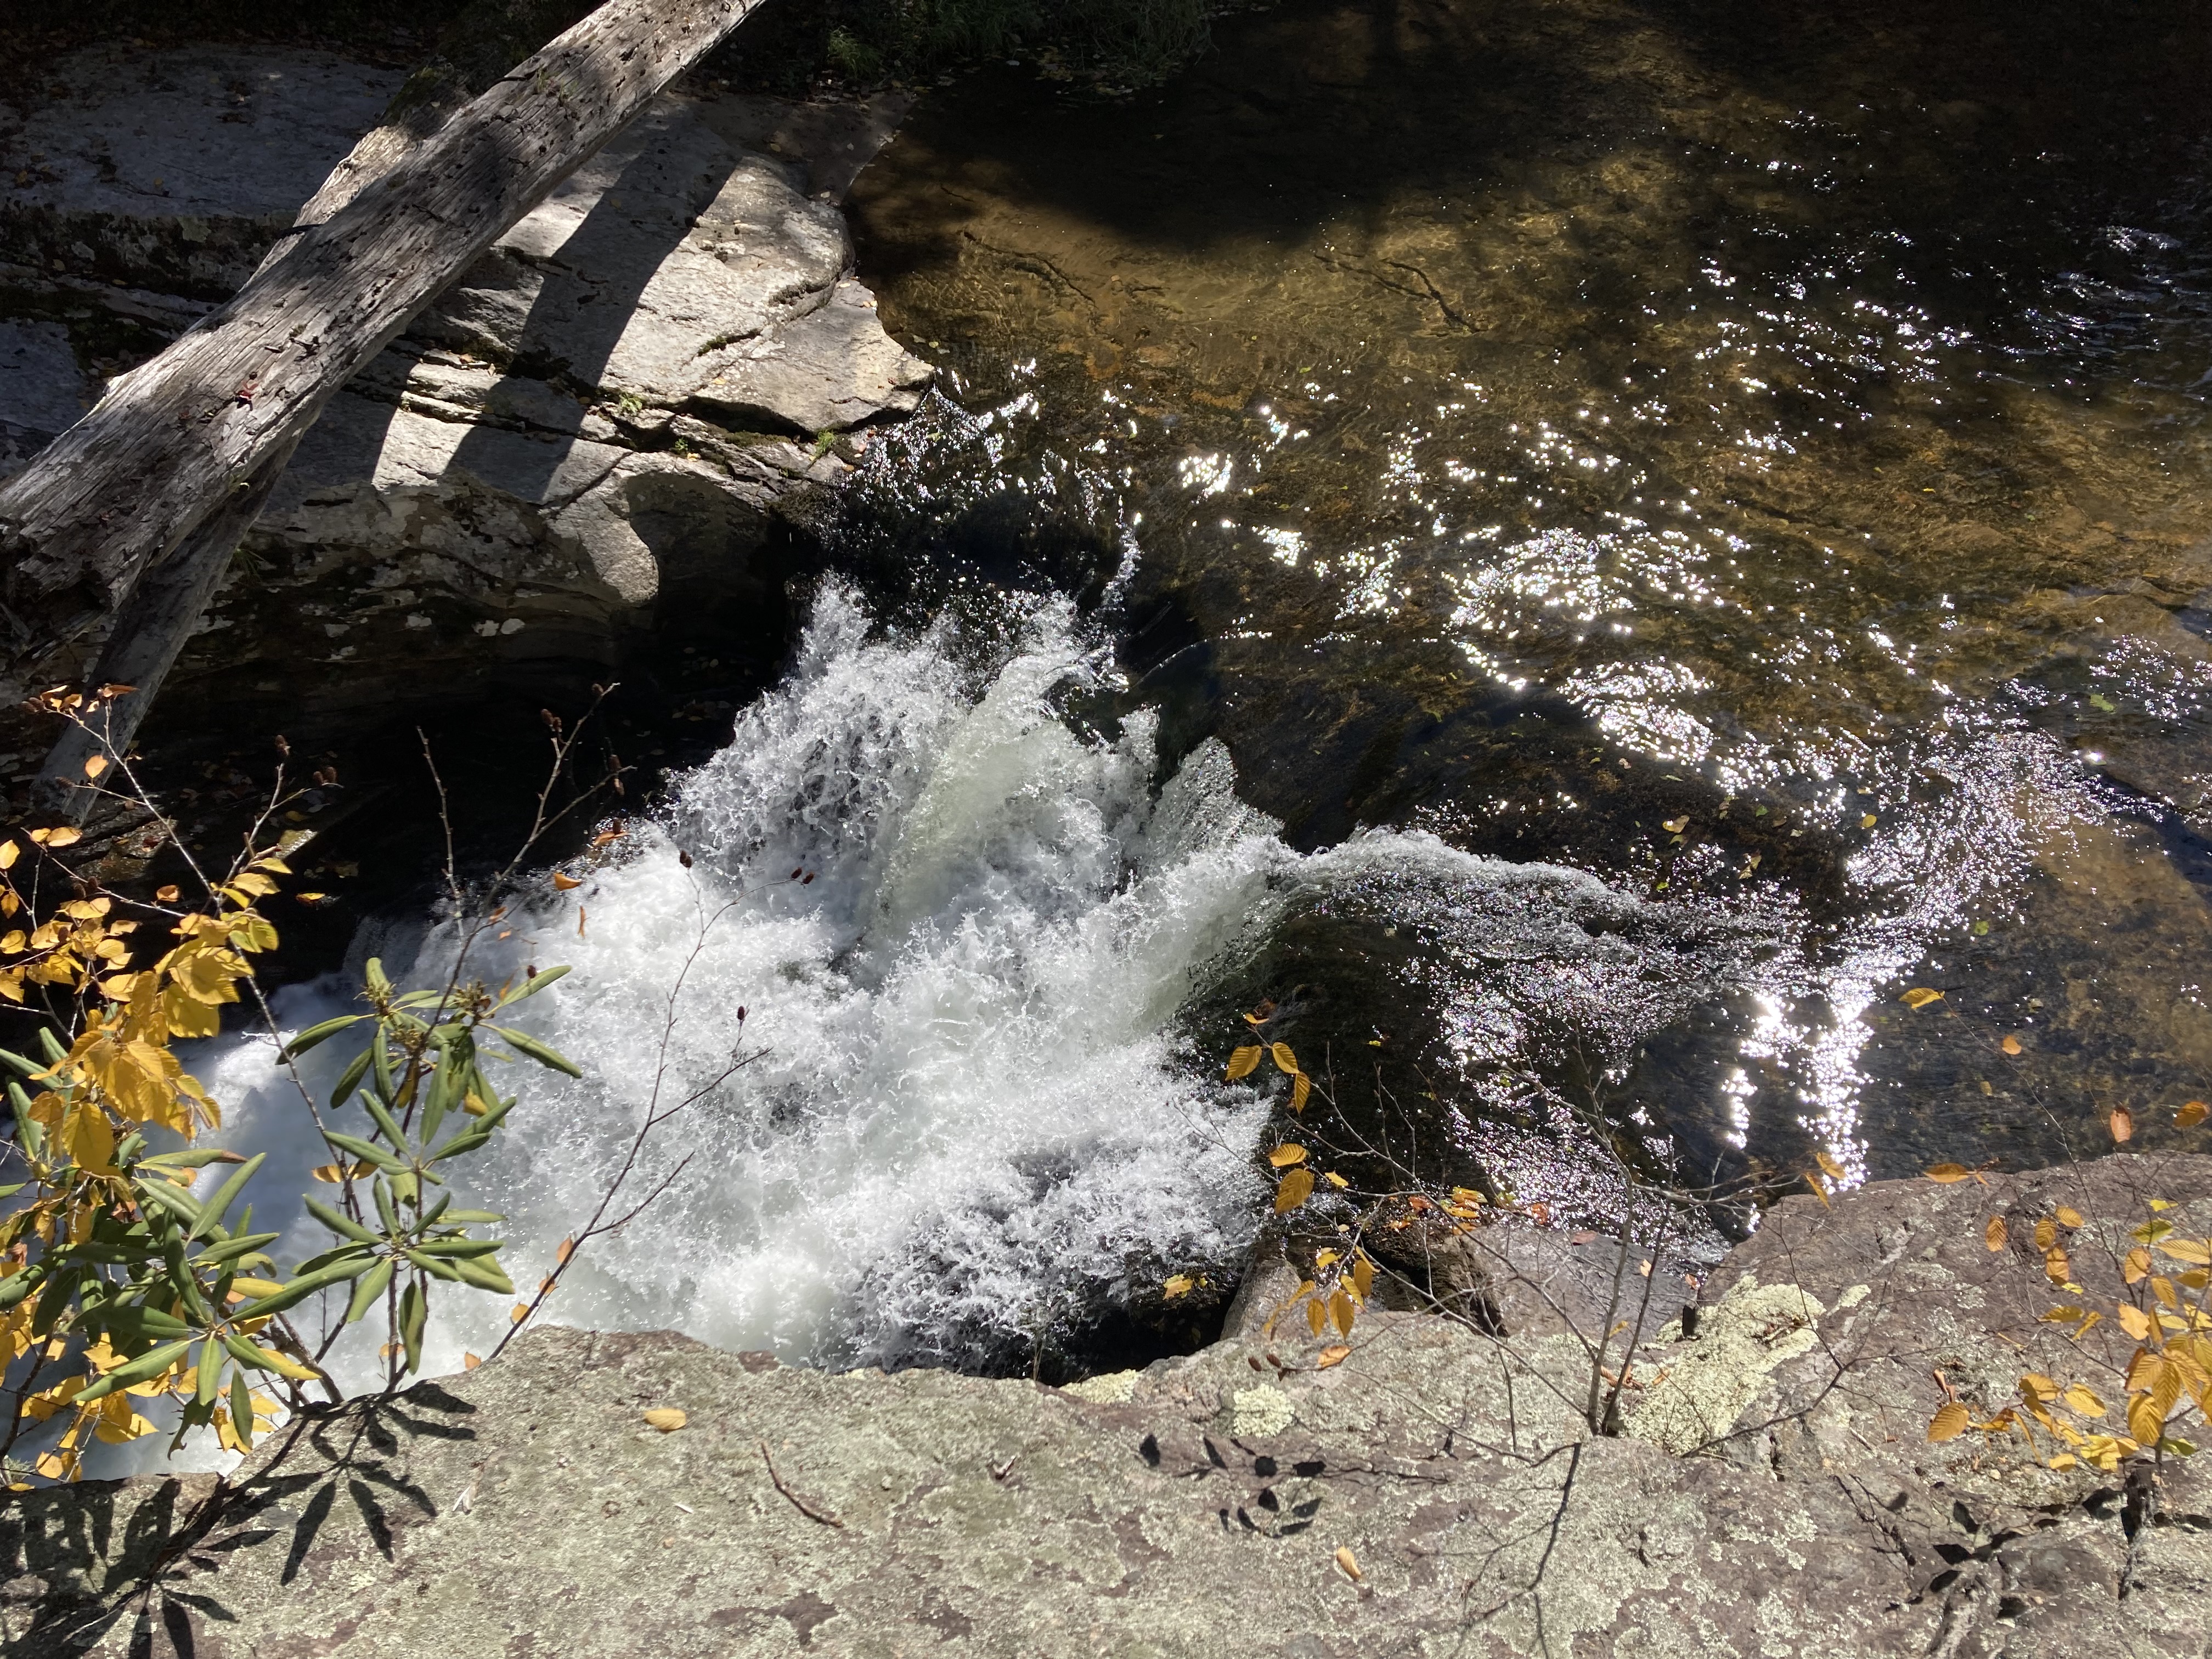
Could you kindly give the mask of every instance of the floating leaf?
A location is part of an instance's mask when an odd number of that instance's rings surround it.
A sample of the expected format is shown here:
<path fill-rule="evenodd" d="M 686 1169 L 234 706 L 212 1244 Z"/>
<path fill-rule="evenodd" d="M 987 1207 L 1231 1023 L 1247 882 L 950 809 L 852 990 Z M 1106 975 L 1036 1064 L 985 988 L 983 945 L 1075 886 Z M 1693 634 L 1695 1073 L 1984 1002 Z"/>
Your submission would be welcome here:
<path fill-rule="evenodd" d="M 552 884 L 556 890 L 567 891 L 580 887 L 583 884 L 581 880 L 557 872 L 552 877 Z"/>
<path fill-rule="evenodd" d="M 1680 834 L 1687 828 L 1690 820 L 1686 815 L 1662 821 L 1662 828 L 1670 834 Z"/>
<path fill-rule="evenodd" d="M 1259 1045 L 1240 1046 L 1233 1050 L 1226 1068 L 1227 1080 L 1238 1080 L 1250 1074 L 1257 1066 L 1264 1053 L 1263 1048 Z"/>
<path fill-rule="evenodd" d="M 1357 1582 L 1364 1577 L 1352 1551 L 1347 1547 L 1340 1547 L 1334 1553 L 1335 1564 L 1352 1580 Z"/>
<path fill-rule="evenodd" d="M 1304 1162 L 1307 1157 L 1307 1148 L 1296 1143 L 1285 1143 L 1270 1152 L 1268 1161 L 1272 1166 L 1280 1169 Z"/>
<path fill-rule="evenodd" d="M 669 1407 L 647 1409 L 641 1413 L 643 1420 L 649 1425 L 663 1434 L 672 1433 L 684 1428 L 688 1422 L 688 1414 L 682 1409 Z"/>
<path fill-rule="evenodd" d="M 1876 826 L 1878 820 L 1878 815 L 1871 812 L 1863 814 L 1860 823 L 1861 829 L 1871 829 Z"/>
<path fill-rule="evenodd" d="M 2209 1115 L 2212 1115 L 2212 1109 L 2203 1100 L 2192 1100 L 2184 1104 L 2176 1114 L 2174 1121 L 2178 1127 L 2187 1128 L 2195 1127 L 2203 1122 Z"/>
<path fill-rule="evenodd" d="M 2002 1052 L 2010 1056 L 2018 1056 L 2023 1053 L 2023 1046 L 2016 1035 L 2007 1035 L 2002 1041 L 2000 1046 Z"/>
<path fill-rule="evenodd" d="M 1328 1346 L 1321 1350 L 1316 1360 L 1316 1369 L 1322 1370 L 1332 1368 L 1344 1361 L 1353 1352 L 1350 1346 L 1340 1344 Z"/>
<path fill-rule="evenodd" d="M 1924 1172 L 1927 1178 L 1942 1184 L 1952 1184 L 1972 1178 L 1972 1172 L 1956 1163 L 1942 1163 L 1929 1168 Z"/>
<path fill-rule="evenodd" d="M 1188 1275 L 1179 1273 L 1168 1278 L 1163 1285 L 1163 1297 L 1167 1299 L 1177 1298 L 1188 1293 L 1193 1287 L 1194 1282 Z"/>
<path fill-rule="evenodd" d="M 1302 1205 L 1310 1197 L 1315 1187 L 1315 1176 L 1310 1170 L 1302 1167 L 1292 1169 L 1279 1182 L 1274 1202 L 1275 1213 L 1286 1213 Z"/>
<path fill-rule="evenodd" d="M 1935 1415 L 1929 1426 L 1926 1437 L 1929 1442 L 1941 1443 L 1955 1437 L 1965 1431 L 1971 1425 L 1971 1415 L 1964 1403 L 1954 1401 L 1946 1403 Z"/>
<path fill-rule="evenodd" d="M 1944 997 L 1942 990 L 1923 987 L 1908 989 L 1900 999 L 1909 1007 L 1916 1010 L 1927 1006 Z"/>
<path fill-rule="evenodd" d="M 2007 1235 L 2006 1224 L 2002 1218 L 1992 1216 L 1984 1229 L 1984 1240 L 1986 1247 L 1991 1252 L 2000 1251 L 2005 1247 Z"/>
<path fill-rule="evenodd" d="M 2108 1120 L 2110 1131 L 2116 1144 L 2124 1144 L 2131 1139 L 2134 1130 L 2132 1113 L 2124 1106 L 2112 1109 Z"/>

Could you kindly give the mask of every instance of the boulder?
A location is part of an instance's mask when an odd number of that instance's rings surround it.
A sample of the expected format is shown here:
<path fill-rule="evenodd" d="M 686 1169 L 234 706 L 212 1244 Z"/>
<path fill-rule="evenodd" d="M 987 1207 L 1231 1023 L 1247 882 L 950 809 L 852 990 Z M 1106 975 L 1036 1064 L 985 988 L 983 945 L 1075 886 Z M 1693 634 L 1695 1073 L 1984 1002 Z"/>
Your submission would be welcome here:
<path fill-rule="evenodd" d="M 1061 1389 L 934 1372 L 823 1374 L 709 1349 L 678 1335 L 534 1329 L 493 1363 L 279 1431 L 235 1477 L 151 1480 L 18 1493 L 0 1516 L 0 1632 L 9 1653 L 166 1651 L 363 1659 L 454 1654 L 1019 1656 L 1041 1654 L 1592 1656 L 1946 1655 L 1951 1659 L 2081 1659 L 2202 1652 L 2203 1599 L 2212 1582 L 2212 1486 L 2189 1459 L 2118 1472 L 2051 1468 L 2015 1434 L 1926 1438 L 1942 1382 L 1990 1411 L 2031 1370 L 2123 1392 L 2105 1370 L 2130 1342 L 2073 1341 L 2040 1316 L 2053 1299 L 2034 1226 L 2068 1207 L 2076 1272 L 2090 1298 L 2123 1295 L 2114 1248 L 2160 1199 L 2181 1236 L 2212 1231 L 2212 1158 L 2128 1158 L 1948 1187 L 1907 1182 L 1782 1205 L 1711 1280 L 1694 1329 L 1675 1322 L 1638 1352 L 1626 1432 L 1595 1436 L 1583 1420 L 1589 1355 L 1574 1333 L 1499 1339 L 1434 1315 L 1368 1314 L 1337 1364 L 1292 1332 L 1232 1336 L 1199 1353 Z M 1984 1247 L 1990 1215 L 2011 1218 L 2003 1249 Z M 666 1432 L 644 1413 L 674 1407 L 684 1424 Z"/>
<path fill-rule="evenodd" d="M 340 729 L 513 682 L 553 695 L 621 670 L 669 624 L 741 627 L 778 576 L 759 556 L 849 469 L 870 425 L 913 410 L 932 372 L 889 338 L 853 269 L 841 191 L 895 128 L 903 100 L 829 106 L 669 94 L 549 197 L 332 402 L 301 449 L 167 684 L 158 720 L 201 730 L 279 708 L 293 730 Z M 399 82 L 397 72 L 310 52 L 100 49 L 64 60 L 47 101 L 0 133 L 0 477 L 19 466 L 96 396 L 100 379 L 151 353 L 242 280 Z"/>

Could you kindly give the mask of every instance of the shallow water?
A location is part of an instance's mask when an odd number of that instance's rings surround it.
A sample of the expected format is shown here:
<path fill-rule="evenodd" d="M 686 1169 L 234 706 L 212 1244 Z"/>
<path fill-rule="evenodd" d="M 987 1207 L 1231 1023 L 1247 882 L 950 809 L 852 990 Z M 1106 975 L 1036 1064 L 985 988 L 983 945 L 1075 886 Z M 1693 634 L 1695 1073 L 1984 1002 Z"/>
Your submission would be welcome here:
<path fill-rule="evenodd" d="M 1005 70 L 935 94 L 859 187 L 863 260 L 896 332 L 952 368 L 955 415 L 886 443 L 848 527 L 848 554 L 883 582 L 887 553 L 1075 591 L 1133 549 L 1119 625 L 1134 696 L 1160 703 L 1168 749 L 1217 735 L 1236 757 L 1246 795 L 1310 848 L 1372 825 L 1421 826 L 1467 850 L 1583 866 L 1631 893 L 1788 912 L 1766 990 L 1720 994 L 1665 1032 L 1567 1073 L 1665 1124 L 1698 1154 L 1788 1173 L 1822 1144 L 1856 1173 L 1902 1174 L 1937 1156 L 2039 1163 L 2096 1139 L 2113 1104 L 2146 1121 L 2204 1089 L 2212 1024 L 2203 998 L 2212 553 L 2205 411 L 2212 334 L 2205 8 L 2147 5 L 2094 18 L 2057 9 L 1359 3 L 1308 2 L 1218 25 L 1216 53 L 1158 94 L 1085 103 Z M 1344 1046 L 1384 1025 L 1409 1066 L 1479 1106 L 1480 1079 L 1451 1049 L 1463 993 L 1433 961 L 1314 932 L 1256 962 L 1240 990 L 1327 980 L 1309 1041 Z M 1945 993 L 1919 1012 L 1897 1000 L 1913 986 Z"/>

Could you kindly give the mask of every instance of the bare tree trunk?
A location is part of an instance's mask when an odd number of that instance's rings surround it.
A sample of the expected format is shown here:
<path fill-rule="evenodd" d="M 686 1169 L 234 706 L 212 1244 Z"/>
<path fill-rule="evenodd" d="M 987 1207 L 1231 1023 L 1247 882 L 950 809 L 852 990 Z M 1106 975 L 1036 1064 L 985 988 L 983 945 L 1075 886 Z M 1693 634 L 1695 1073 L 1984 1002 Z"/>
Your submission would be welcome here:
<path fill-rule="evenodd" d="M 321 223 L 302 230 L 240 294 L 155 359 L 113 383 L 97 407 L 0 490 L 0 617 L 8 632 L 0 696 L 17 697 L 52 653 L 120 608 L 143 573 L 173 552 L 225 500 L 254 492 L 264 462 L 299 441 L 331 396 L 495 240 L 748 15 L 760 0 L 611 0 L 501 79 Z"/>
<path fill-rule="evenodd" d="M 33 810 L 82 823 L 95 798 L 84 786 L 86 763 L 96 755 L 118 758 L 129 746 L 211 599 L 234 553 L 255 521 L 296 447 L 296 441 L 276 448 L 168 555 L 147 568 L 118 610 L 87 684 L 130 687 L 100 705 L 94 725 L 68 726 L 55 744 L 32 789 Z M 575 23 L 585 0 L 479 0 L 455 20 L 432 62 L 410 77 L 378 125 L 337 165 L 253 273 L 256 282 L 283 258 L 299 234 L 321 225 L 416 150 L 550 33 Z"/>

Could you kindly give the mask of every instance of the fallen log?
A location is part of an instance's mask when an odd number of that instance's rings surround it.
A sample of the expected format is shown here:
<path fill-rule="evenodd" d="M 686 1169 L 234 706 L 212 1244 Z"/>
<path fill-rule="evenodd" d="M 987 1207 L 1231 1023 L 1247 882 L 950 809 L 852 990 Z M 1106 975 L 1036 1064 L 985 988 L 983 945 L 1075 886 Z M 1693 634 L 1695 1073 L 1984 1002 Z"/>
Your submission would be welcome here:
<path fill-rule="evenodd" d="M 96 407 L 0 489 L 0 699 L 21 698 L 56 651 L 122 609 L 143 574 L 170 558 L 216 509 L 254 495 L 264 462 L 296 443 L 337 390 L 495 240 L 748 15 L 760 0 L 611 0 L 484 91 L 323 221 L 297 233 L 241 292 L 152 361 L 114 381 Z"/>
<path fill-rule="evenodd" d="M 87 685 L 128 688 L 96 702 L 84 722 L 66 727 L 48 755 L 33 787 L 31 805 L 39 814 L 82 822 L 94 800 L 85 785 L 88 761 L 125 754 L 218 586 L 222 574 L 289 464 L 296 442 L 276 446 L 167 556 L 151 561 L 115 614 L 100 655 L 83 679 Z M 576 23 L 582 0 L 478 0 L 454 21 L 432 60 L 410 77 L 378 124 L 339 161 L 255 270 L 256 281 L 283 258 L 296 234 L 321 225 L 427 142 L 552 32 Z"/>

